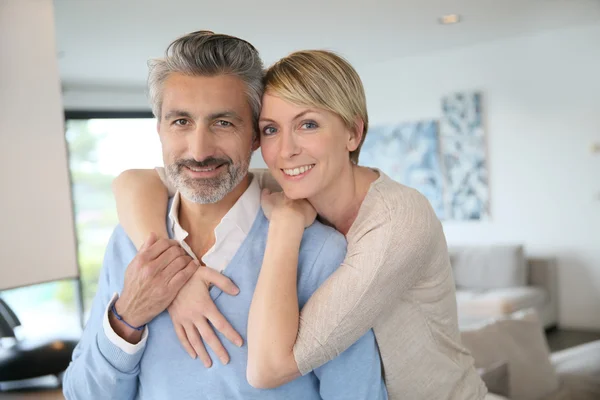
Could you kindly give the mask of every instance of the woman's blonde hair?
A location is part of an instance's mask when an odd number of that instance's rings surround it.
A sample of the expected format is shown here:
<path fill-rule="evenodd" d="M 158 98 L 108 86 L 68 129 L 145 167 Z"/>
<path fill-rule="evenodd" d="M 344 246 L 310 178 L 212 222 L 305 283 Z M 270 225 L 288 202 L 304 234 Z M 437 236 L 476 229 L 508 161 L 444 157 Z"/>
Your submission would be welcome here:
<path fill-rule="evenodd" d="M 368 118 L 365 93 L 361 80 L 358 74 L 348 61 L 333 52 L 322 50 L 306 50 L 292 53 L 280 60 L 268 69 L 265 76 L 265 91 L 270 92 L 286 101 L 299 105 L 324 109 L 337 114 L 344 122 L 349 129 L 356 130 L 356 119 L 360 118 L 364 124 L 361 140 L 357 149 L 350 153 L 351 162 L 357 163 L 361 147 L 365 139 L 368 127 Z"/>

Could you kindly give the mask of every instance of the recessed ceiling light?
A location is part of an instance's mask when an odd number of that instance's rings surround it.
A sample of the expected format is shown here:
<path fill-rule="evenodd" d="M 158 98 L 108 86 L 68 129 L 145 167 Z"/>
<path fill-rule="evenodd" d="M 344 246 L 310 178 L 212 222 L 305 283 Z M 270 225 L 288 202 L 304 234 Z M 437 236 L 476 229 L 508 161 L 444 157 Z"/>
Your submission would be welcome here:
<path fill-rule="evenodd" d="M 450 14 L 442 16 L 439 19 L 439 23 L 445 25 L 455 24 L 460 22 L 461 18 L 460 15 L 456 14 Z"/>

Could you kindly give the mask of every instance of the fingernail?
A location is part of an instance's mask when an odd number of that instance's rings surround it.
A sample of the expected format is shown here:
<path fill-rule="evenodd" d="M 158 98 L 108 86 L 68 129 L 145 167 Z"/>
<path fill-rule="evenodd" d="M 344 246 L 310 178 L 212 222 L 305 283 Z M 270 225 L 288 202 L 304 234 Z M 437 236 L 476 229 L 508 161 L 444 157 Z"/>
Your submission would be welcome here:
<path fill-rule="evenodd" d="M 236 340 L 235 344 L 239 347 L 241 347 L 243 345 L 243 341 L 241 340 Z"/>
<path fill-rule="evenodd" d="M 227 364 L 229 360 L 225 358 L 220 358 L 221 362 L 225 365 Z"/>

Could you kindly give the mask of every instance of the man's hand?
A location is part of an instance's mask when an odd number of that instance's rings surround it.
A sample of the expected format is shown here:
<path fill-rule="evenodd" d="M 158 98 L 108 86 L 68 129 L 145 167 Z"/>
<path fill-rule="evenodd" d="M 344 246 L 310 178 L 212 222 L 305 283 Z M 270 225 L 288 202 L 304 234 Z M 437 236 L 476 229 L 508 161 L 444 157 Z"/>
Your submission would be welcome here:
<path fill-rule="evenodd" d="M 125 322 L 135 327 L 144 326 L 169 306 L 179 291 L 197 270 L 198 264 L 173 240 L 157 239 L 156 234 L 152 234 L 126 269 L 124 287 L 121 295 L 115 304 L 115 309 Z M 112 327 L 119 326 L 116 332 L 126 334 L 125 340 L 132 339 L 132 329 L 125 329 L 126 325 L 119 321 L 112 315 L 110 319 Z"/>
<path fill-rule="evenodd" d="M 229 355 L 211 327 L 209 322 L 230 341 L 239 347 L 244 343 L 241 337 L 219 311 L 209 293 L 210 285 L 215 285 L 229 295 L 237 295 L 239 290 L 226 276 L 209 267 L 200 267 L 193 276 L 184 286 L 168 309 L 174 324 L 176 333 L 184 348 L 193 359 L 198 356 L 207 368 L 212 365 L 212 361 L 206 350 L 202 338 L 217 355 L 223 364 L 227 364 L 229 360 Z"/>

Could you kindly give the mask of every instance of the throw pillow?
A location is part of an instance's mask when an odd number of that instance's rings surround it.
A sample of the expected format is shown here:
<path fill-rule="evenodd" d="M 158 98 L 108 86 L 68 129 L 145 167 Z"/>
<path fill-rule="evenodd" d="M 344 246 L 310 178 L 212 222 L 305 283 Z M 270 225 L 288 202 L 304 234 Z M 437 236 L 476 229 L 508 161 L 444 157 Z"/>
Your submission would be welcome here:
<path fill-rule="evenodd" d="M 528 267 L 523 247 L 519 245 L 495 245 L 481 246 L 454 246 L 450 248 L 450 259 L 457 288 L 470 290 L 477 289 L 489 289 L 527 286 L 528 276 Z"/>
<path fill-rule="evenodd" d="M 504 361 L 500 361 L 487 367 L 477 369 L 480 376 L 486 385 L 489 392 L 495 394 L 503 396 L 508 396 L 510 391 L 508 367 L 508 363 Z"/>
<path fill-rule="evenodd" d="M 476 367 L 485 368 L 500 362 L 506 362 L 508 367 L 509 383 L 509 393 L 508 397 L 512 400 L 536 400 L 541 399 L 557 390 L 559 386 L 559 380 L 555 370 L 550 360 L 550 353 L 542 325 L 535 310 L 529 309 L 504 318 L 494 320 L 482 326 L 461 332 L 462 341 L 466 348 L 470 351 L 474 358 Z"/>

